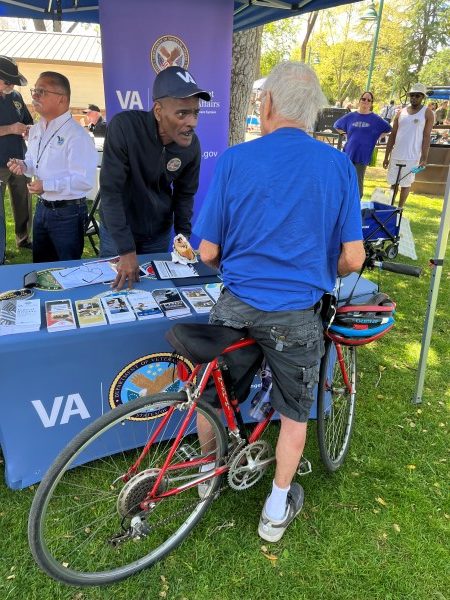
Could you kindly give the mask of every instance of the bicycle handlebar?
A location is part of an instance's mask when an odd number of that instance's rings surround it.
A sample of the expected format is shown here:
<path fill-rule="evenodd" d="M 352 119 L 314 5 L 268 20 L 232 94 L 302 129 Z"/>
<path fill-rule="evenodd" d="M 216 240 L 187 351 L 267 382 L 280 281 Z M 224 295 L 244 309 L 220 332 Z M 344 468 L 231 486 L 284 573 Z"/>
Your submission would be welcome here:
<path fill-rule="evenodd" d="M 422 272 L 422 268 L 404 264 L 400 263 L 395 263 L 391 262 L 374 260 L 371 264 L 371 266 L 377 267 L 383 270 L 406 275 L 416 277 L 420 277 Z"/>

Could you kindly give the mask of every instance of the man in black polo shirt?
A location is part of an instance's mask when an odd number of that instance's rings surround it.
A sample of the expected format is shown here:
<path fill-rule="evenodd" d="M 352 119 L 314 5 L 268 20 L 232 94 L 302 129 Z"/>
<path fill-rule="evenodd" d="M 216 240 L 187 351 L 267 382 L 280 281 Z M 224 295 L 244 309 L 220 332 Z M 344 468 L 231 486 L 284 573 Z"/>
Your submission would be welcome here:
<path fill-rule="evenodd" d="M 83 110 L 83 114 L 85 114 L 88 122 L 87 129 L 96 137 L 105 137 L 106 133 L 107 124 L 103 119 L 100 109 L 97 105 L 93 104 L 89 104 L 87 109 Z"/>
<path fill-rule="evenodd" d="M 28 179 L 23 175 L 17 175 L 10 172 L 6 165 L 10 158 L 23 159 L 26 148 L 23 135 L 27 133 L 27 126 L 33 124 L 33 120 L 26 106 L 20 93 L 14 90 L 14 85 L 27 86 L 27 80 L 19 73 L 18 68 L 14 61 L 7 57 L 0 55 L 0 179 L 2 183 L 2 199 L 8 184 L 14 217 L 16 241 L 18 247 L 31 248 L 29 237 L 32 217 L 31 198 L 27 188 Z M 4 220 L 4 202 L 0 201 L 0 221 Z"/>
<path fill-rule="evenodd" d="M 171 66 L 160 72 L 155 79 L 153 87 L 153 111 L 127 111 L 117 114 L 109 123 L 104 147 L 100 183 L 101 205 L 100 254 L 105 257 L 119 254 L 118 275 L 113 285 L 118 289 L 139 279 L 139 269 L 136 254 L 167 251 L 173 225 L 176 234 L 190 236 L 194 197 L 198 188 L 201 152 L 199 141 L 194 131 L 197 124 L 199 111 L 199 98 L 208 101 L 212 98 L 208 92 L 199 88 L 191 74 L 183 68 Z"/>

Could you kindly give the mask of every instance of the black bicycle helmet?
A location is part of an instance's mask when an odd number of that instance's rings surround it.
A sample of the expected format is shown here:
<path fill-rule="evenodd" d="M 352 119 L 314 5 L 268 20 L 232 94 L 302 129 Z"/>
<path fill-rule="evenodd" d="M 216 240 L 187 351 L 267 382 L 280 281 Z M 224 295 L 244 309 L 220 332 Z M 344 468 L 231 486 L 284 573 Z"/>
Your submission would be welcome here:
<path fill-rule="evenodd" d="M 361 304 L 345 304 L 337 308 L 334 318 L 327 324 L 325 324 L 328 336 L 338 343 L 350 345 L 361 345 L 369 343 L 378 339 L 387 333 L 394 326 L 394 316 L 396 304 L 384 293 L 377 293 Z"/>

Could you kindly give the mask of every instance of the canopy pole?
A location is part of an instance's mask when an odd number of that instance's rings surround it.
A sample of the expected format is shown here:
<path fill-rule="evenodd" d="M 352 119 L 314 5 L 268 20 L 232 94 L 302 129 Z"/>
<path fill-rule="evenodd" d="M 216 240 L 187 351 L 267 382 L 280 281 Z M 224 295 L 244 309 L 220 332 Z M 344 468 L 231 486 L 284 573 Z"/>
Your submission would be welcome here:
<path fill-rule="evenodd" d="M 441 216 L 440 227 L 436 245 L 435 258 L 431 260 L 433 267 L 429 290 L 427 310 L 422 337 L 421 350 L 416 381 L 416 386 L 412 402 L 414 404 L 421 404 L 422 398 L 428 354 L 433 328 L 435 314 L 444 259 L 449 235 L 450 217 L 450 207 L 449 203 L 450 185 L 450 167 L 449 169 L 444 197 L 444 202 Z"/>

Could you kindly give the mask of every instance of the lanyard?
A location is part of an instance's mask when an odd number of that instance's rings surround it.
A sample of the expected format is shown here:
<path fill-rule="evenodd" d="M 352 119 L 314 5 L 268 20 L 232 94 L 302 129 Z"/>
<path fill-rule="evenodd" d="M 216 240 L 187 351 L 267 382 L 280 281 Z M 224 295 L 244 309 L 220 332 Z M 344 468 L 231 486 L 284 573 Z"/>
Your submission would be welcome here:
<path fill-rule="evenodd" d="M 43 135 L 41 137 L 39 141 L 38 149 L 37 154 L 37 159 L 35 168 L 38 169 L 39 163 L 41 158 L 49 144 L 56 135 L 65 124 L 72 119 L 72 115 L 70 115 L 70 117 L 65 121 L 60 126 L 52 135 L 46 143 L 42 150 L 43 151 L 40 151 Z"/>

